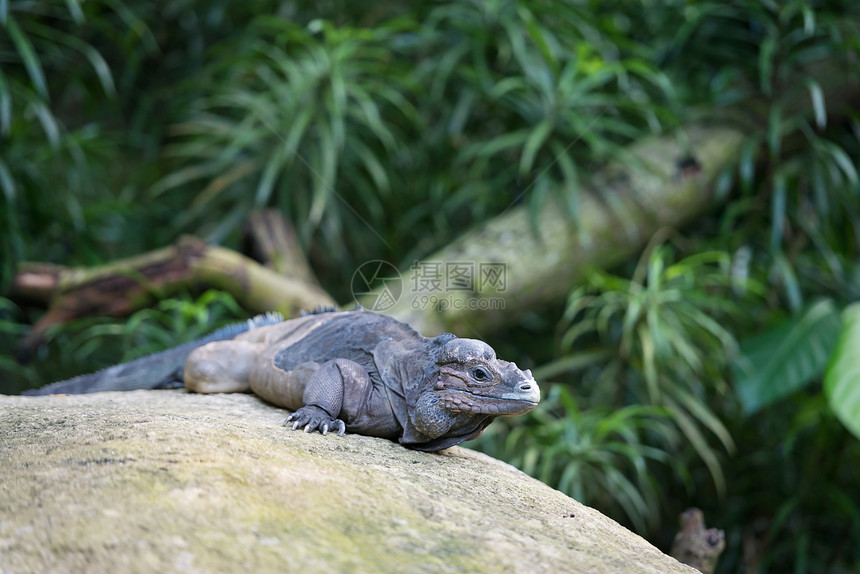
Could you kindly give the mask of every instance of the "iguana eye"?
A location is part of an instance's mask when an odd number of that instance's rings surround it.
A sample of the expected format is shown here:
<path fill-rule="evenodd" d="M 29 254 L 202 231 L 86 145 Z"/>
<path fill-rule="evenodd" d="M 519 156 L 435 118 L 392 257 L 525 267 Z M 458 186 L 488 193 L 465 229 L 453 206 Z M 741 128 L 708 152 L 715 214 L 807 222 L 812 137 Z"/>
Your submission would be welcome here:
<path fill-rule="evenodd" d="M 472 378 L 479 382 L 490 381 L 491 377 L 488 371 L 483 367 L 479 366 L 471 369 L 471 374 Z"/>

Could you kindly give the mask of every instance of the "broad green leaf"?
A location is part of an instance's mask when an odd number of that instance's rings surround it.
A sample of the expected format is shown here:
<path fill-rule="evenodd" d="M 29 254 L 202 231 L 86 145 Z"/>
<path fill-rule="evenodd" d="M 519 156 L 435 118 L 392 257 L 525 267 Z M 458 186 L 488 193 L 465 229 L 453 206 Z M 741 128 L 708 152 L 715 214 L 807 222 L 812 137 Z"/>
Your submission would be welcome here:
<path fill-rule="evenodd" d="M 860 303 L 853 303 L 842 312 L 842 326 L 836 347 L 824 378 L 824 391 L 830 406 L 840 420 L 850 432 L 860 439 Z"/>
<path fill-rule="evenodd" d="M 741 343 L 739 356 L 735 363 L 735 391 L 741 403 L 744 414 L 750 415 L 804 388 L 822 374 L 836 344 L 841 322 L 840 314 L 831 300 L 823 300 L 813 305 L 801 314 L 792 317 Z"/>

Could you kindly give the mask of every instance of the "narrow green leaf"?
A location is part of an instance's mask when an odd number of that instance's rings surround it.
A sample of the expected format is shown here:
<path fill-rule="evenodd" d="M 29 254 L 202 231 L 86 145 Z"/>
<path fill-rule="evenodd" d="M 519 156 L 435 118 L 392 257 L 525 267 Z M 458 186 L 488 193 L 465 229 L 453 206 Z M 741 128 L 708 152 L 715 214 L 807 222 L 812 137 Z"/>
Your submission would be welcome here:
<path fill-rule="evenodd" d="M 571 158 L 566 147 L 563 147 L 559 141 L 551 141 L 549 145 L 553 155 L 554 159 L 563 175 L 562 197 L 568 214 L 574 222 L 578 221 L 580 206 L 579 195 L 580 197 L 580 186 L 577 168 L 575 163 Z M 583 231 L 580 225 L 580 231 Z"/>
<path fill-rule="evenodd" d="M 699 455 L 708 468 L 717 490 L 721 494 L 725 492 L 726 487 L 724 474 L 715 453 L 699 430 L 698 426 L 691 419 L 684 410 L 673 400 L 667 397 L 664 400 L 665 405 L 671 409 L 678 427 Z"/>
<path fill-rule="evenodd" d="M 553 378 L 563 373 L 577 371 L 606 360 L 612 356 L 610 350 L 597 350 L 595 351 L 584 351 L 572 354 L 543 365 L 538 368 L 533 370 L 535 379 L 540 379 L 544 380 Z"/>
<path fill-rule="evenodd" d="M 385 195 L 390 191 L 390 184 L 388 175 L 383 165 L 372 151 L 360 139 L 354 139 L 348 144 L 351 150 L 358 155 L 364 168 L 372 178 L 378 194 Z"/>
<path fill-rule="evenodd" d="M 82 0 L 66 0 L 66 4 L 69 12 L 75 22 L 75 23 L 79 24 L 83 23 L 85 19 L 84 14 L 80 5 Z"/>
<path fill-rule="evenodd" d="M 28 28 L 34 36 L 39 36 L 54 43 L 59 47 L 64 46 L 77 51 L 84 55 L 89 61 L 100 81 L 106 94 L 112 97 L 116 92 L 113 79 L 108 65 L 103 56 L 90 44 L 71 34 L 64 33 L 48 25 L 43 25 L 33 22 L 28 22 Z M 74 0 L 70 0 L 72 5 L 78 5 Z"/>
<path fill-rule="evenodd" d="M 651 401 L 659 404 L 661 396 L 658 378 L 658 372 L 655 359 L 654 345 L 646 326 L 644 324 L 639 327 L 638 339 L 642 349 L 643 369 Z"/>
<path fill-rule="evenodd" d="M 484 142 L 472 146 L 463 152 L 468 157 L 490 157 L 503 150 L 522 145 L 529 136 L 528 130 L 518 130 L 506 133 L 484 143 Z"/>
<path fill-rule="evenodd" d="M 814 113 L 816 126 L 820 129 L 825 129 L 827 121 L 827 116 L 824 95 L 819 83 L 814 80 L 808 80 L 807 87 L 809 91 Z"/>
<path fill-rule="evenodd" d="M 728 196 L 731 191 L 734 184 L 734 178 L 731 170 L 724 168 L 719 173 L 713 186 L 714 189 L 715 199 L 722 202 L 727 200 Z"/>
<path fill-rule="evenodd" d="M 802 7 L 803 20 L 804 24 L 804 32 L 807 36 L 811 36 L 815 33 L 816 23 L 815 12 L 813 8 L 807 4 Z"/>
<path fill-rule="evenodd" d="M 852 184 L 858 184 L 858 174 L 856 166 L 847 153 L 838 145 L 829 141 L 822 141 L 821 145 L 832 158 Z"/>
<path fill-rule="evenodd" d="M 554 126 L 550 120 L 544 118 L 531 132 L 525 142 L 519 166 L 519 172 L 521 176 L 527 175 L 532 168 L 536 156 L 541 147 L 550 135 Z"/>
<path fill-rule="evenodd" d="M 0 157 L 0 188 L 2 188 L 3 194 L 9 204 L 14 202 L 16 195 L 16 190 L 15 181 L 5 161 Z"/>
<path fill-rule="evenodd" d="M 11 129 L 11 96 L 8 83 L 6 81 L 4 74 L 0 70 L 0 135 L 7 135 Z"/>
<path fill-rule="evenodd" d="M 824 378 L 824 391 L 829 404 L 841 422 L 856 438 L 860 439 L 860 303 L 853 303 L 842 312 L 842 325 L 832 357 Z"/>
<path fill-rule="evenodd" d="M 520 6 L 517 11 L 524 22 L 526 30 L 532 40 L 538 48 L 544 60 L 551 68 L 555 74 L 558 74 L 559 62 L 550 46 L 548 39 L 552 40 L 549 30 L 535 22 L 534 16 L 525 7 Z"/>
<path fill-rule="evenodd" d="M 718 417 L 704 404 L 699 399 L 680 387 L 673 388 L 673 392 L 678 399 L 696 419 L 702 423 L 714 433 L 729 453 L 733 453 L 736 447 L 729 431 Z"/>
<path fill-rule="evenodd" d="M 60 140 L 60 128 L 49 108 L 43 103 L 39 101 L 35 101 L 31 103 L 31 107 L 39 121 L 49 141 L 52 145 L 57 145 Z"/>
<path fill-rule="evenodd" d="M 749 193 L 753 188 L 753 182 L 755 175 L 755 159 L 756 151 L 759 142 L 754 138 L 749 138 L 743 145 L 740 152 L 739 169 L 739 175 L 742 188 L 745 193 Z"/>
<path fill-rule="evenodd" d="M 48 94 L 45 77 L 40 61 L 29 39 L 21 30 L 12 16 L 8 15 L 6 19 L 6 27 L 12 40 L 25 67 L 36 91 L 44 98 L 48 98 Z"/>
<path fill-rule="evenodd" d="M 80 49 L 89 61 L 97 75 L 104 91 L 109 96 L 116 96 L 116 89 L 112 75 L 109 67 L 103 56 L 95 49 L 91 46 L 81 43 Z"/>
<path fill-rule="evenodd" d="M 218 171 L 220 167 L 218 164 L 204 164 L 200 165 L 191 165 L 187 167 L 173 172 L 158 181 L 150 188 L 149 192 L 152 197 L 156 197 L 169 190 L 180 186 L 192 181 L 212 175 Z"/>
<path fill-rule="evenodd" d="M 775 162 L 778 160 L 781 151 L 782 133 L 782 119 L 781 106 L 775 104 L 770 107 L 768 122 L 768 131 L 767 135 L 770 159 Z"/>
<path fill-rule="evenodd" d="M 761 90 L 766 95 L 770 95 L 772 91 L 772 80 L 774 57 L 777 45 L 777 39 L 774 31 L 772 32 L 761 42 L 759 54 L 759 77 Z"/>
<path fill-rule="evenodd" d="M 467 88 L 462 90 L 460 95 L 450 115 L 447 127 L 447 131 L 449 135 L 454 136 L 459 135 L 463 132 L 463 128 L 473 109 L 474 105 L 478 99 L 475 91 Z"/>
<path fill-rule="evenodd" d="M 790 309 L 794 312 L 798 312 L 803 305 L 803 294 L 794 268 L 791 263 L 783 252 L 780 251 L 774 254 L 774 269 L 777 274 L 777 278 L 782 281 L 787 301 Z"/>
<path fill-rule="evenodd" d="M 254 205 L 259 207 L 267 205 L 271 196 L 272 191 L 286 161 L 292 154 L 292 150 L 288 149 L 285 144 L 278 145 L 267 161 L 255 193 Z"/>
<path fill-rule="evenodd" d="M 784 174 L 777 174 L 774 179 L 774 185 L 773 194 L 771 202 L 771 231 L 770 248 L 772 252 L 777 252 L 781 247 L 784 230 L 786 215 L 786 184 Z"/>

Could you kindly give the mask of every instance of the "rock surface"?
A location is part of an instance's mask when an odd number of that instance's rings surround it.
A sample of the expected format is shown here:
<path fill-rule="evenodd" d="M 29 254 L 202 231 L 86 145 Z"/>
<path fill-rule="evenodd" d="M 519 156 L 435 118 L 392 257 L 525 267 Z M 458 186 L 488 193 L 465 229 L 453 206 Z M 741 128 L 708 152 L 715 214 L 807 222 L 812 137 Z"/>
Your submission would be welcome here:
<path fill-rule="evenodd" d="M 438 455 L 411 451 L 389 441 L 354 435 L 342 437 L 292 432 L 279 426 L 285 412 L 248 395 L 195 395 L 180 391 L 140 391 L 73 396 L 35 397 L 0 397 L 0 574 L 40 572 L 183 572 L 292 572 L 325 573 L 494 572 L 695 573 L 604 516 L 497 460 L 457 446 Z"/>

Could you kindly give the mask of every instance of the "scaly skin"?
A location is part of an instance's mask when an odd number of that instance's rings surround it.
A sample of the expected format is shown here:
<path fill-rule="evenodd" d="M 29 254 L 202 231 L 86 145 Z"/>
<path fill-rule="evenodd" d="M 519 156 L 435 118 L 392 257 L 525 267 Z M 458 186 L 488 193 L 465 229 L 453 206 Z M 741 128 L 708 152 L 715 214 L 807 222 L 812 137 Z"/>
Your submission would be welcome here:
<path fill-rule="evenodd" d="M 522 414 L 535 408 L 541 396 L 531 372 L 518 369 L 516 365 L 496 358 L 494 350 L 482 341 L 458 338 L 450 333 L 427 339 L 407 325 L 389 317 L 365 311 L 316 313 L 287 321 L 271 314 L 221 330 L 196 342 L 39 389 L 29 394 L 72 393 L 159 388 L 184 384 L 191 391 L 203 393 L 252 391 L 269 402 L 296 411 L 285 419 L 294 430 L 350 432 L 396 440 L 411 448 L 429 451 L 440 450 L 477 437 L 496 417 Z"/>
<path fill-rule="evenodd" d="M 240 392 L 250 390 L 271 403 L 296 411 L 285 420 L 294 430 L 351 432 L 396 440 L 413 449 L 436 451 L 477 437 L 496 417 L 522 414 L 536 407 L 541 393 L 530 372 L 519 370 L 515 364 L 497 359 L 492 348 L 481 341 L 458 338 L 449 334 L 427 339 L 405 324 L 385 316 L 363 311 L 317 314 L 254 329 L 231 340 L 208 343 L 192 352 L 185 365 L 185 386 L 197 392 Z"/>
<path fill-rule="evenodd" d="M 208 342 L 233 339 L 239 334 L 259 327 L 283 322 L 283 317 L 275 313 L 270 313 L 220 329 L 200 339 L 167 350 L 103 369 L 99 371 L 52 383 L 37 389 L 25 391 L 23 395 L 85 394 L 98 392 L 164 388 L 181 388 L 183 384 L 182 373 L 187 358 L 194 349 Z"/>

